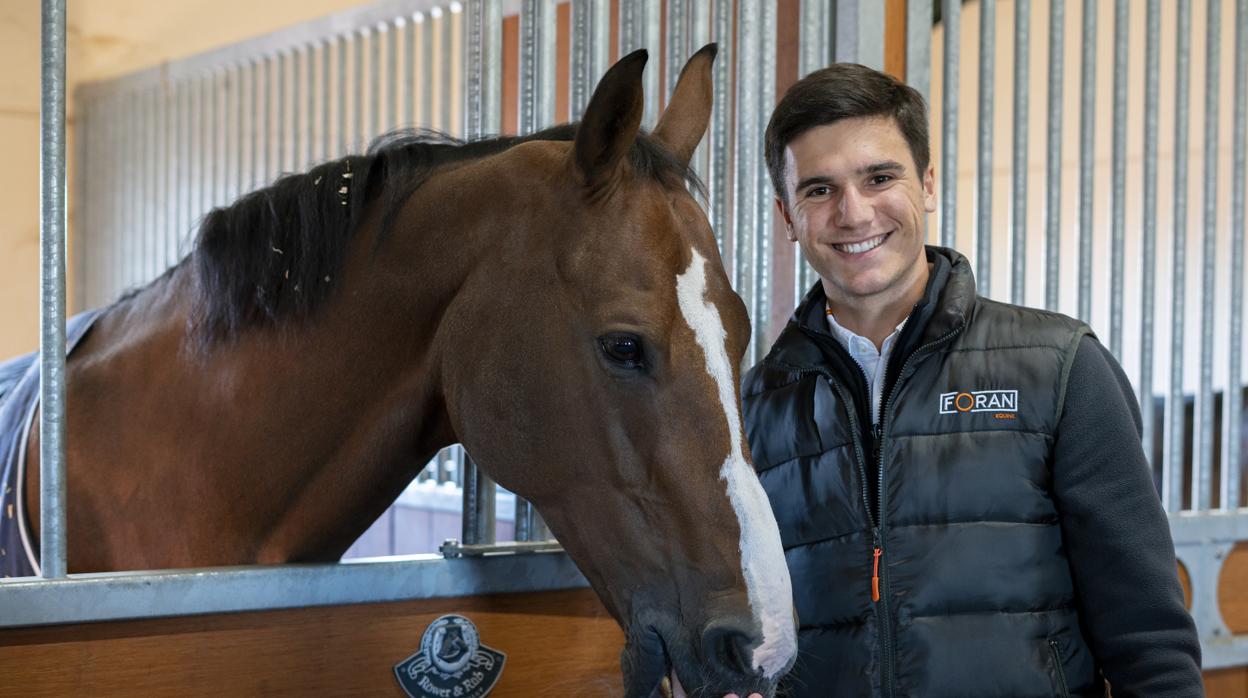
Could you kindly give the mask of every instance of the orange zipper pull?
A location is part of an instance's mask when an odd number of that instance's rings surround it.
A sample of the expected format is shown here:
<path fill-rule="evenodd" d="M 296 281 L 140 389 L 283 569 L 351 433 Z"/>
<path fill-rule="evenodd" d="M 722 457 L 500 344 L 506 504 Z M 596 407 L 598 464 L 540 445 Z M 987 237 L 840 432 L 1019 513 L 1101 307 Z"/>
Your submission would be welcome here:
<path fill-rule="evenodd" d="M 880 598 L 879 587 L 879 566 L 882 550 L 879 546 L 874 548 L 873 563 L 872 590 L 872 598 L 873 602 L 878 602 Z"/>

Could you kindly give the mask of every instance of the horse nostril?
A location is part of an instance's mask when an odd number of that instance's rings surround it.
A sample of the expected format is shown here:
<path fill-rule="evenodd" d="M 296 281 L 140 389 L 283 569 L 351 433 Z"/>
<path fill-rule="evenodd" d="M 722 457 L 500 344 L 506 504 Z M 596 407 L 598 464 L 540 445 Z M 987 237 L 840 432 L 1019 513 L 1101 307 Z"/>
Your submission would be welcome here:
<path fill-rule="evenodd" d="M 723 624 L 713 624 L 704 631 L 703 640 L 703 650 L 707 662 L 713 670 L 736 676 L 752 676 L 757 673 L 751 662 L 753 640 L 750 634 L 740 628 Z"/>

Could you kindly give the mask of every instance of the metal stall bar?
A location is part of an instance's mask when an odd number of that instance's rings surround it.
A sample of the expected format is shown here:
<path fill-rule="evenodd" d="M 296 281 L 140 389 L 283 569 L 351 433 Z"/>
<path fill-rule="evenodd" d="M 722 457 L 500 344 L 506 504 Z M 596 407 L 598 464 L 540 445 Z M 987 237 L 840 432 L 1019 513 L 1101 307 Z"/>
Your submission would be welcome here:
<path fill-rule="evenodd" d="M 980 42 L 978 104 L 979 108 L 978 133 L 976 255 L 977 260 L 976 271 L 977 284 L 981 294 L 987 296 L 991 294 L 992 244 L 992 182 L 995 57 L 995 0 L 982 0 L 980 10 Z"/>
<path fill-rule="evenodd" d="M 1174 225 L 1172 244 L 1172 308 L 1170 362 L 1170 390 L 1166 405 L 1166 456 L 1163 467 L 1164 477 L 1162 498 L 1167 510 L 1173 512 L 1181 511 L 1184 504 L 1183 489 L 1186 446 L 1184 433 L 1183 354 L 1185 341 L 1186 261 L 1188 203 L 1186 190 L 1188 161 L 1190 50 L 1190 0 L 1178 0 L 1176 30 L 1175 116 Z"/>
<path fill-rule="evenodd" d="M 758 110 L 757 94 L 764 79 L 760 74 L 761 51 L 758 18 L 761 3 L 768 0 L 737 0 L 737 45 L 735 111 L 736 117 L 734 150 L 736 154 L 734 212 L 732 231 L 733 267 L 734 271 L 733 284 L 753 320 L 752 326 L 753 334 L 744 360 L 746 365 L 754 365 L 762 355 L 761 345 L 765 340 L 765 315 L 759 312 L 760 299 L 766 294 L 766 289 L 759 286 L 761 261 L 758 257 L 757 237 L 763 233 L 757 219 L 759 140 L 757 135 L 761 116 Z"/>
<path fill-rule="evenodd" d="M 393 21 L 383 24 L 384 31 L 378 32 L 386 36 L 386 74 L 385 78 L 387 106 L 384 122 L 384 131 L 394 130 L 401 122 L 399 107 L 400 92 L 398 52 L 399 42 L 408 34 L 405 30 L 406 21 L 402 18 L 397 18 Z"/>
<path fill-rule="evenodd" d="M 1059 306 L 1061 230 L 1060 224 L 1061 204 L 1061 162 L 1064 53 L 1065 0 L 1051 0 L 1050 13 L 1049 40 L 1047 148 L 1046 165 L 1046 248 L 1045 307 L 1050 310 L 1057 310 Z"/>
<path fill-rule="evenodd" d="M 1079 207 L 1080 221 L 1079 226 L 1078 317 L 1085 322 L 1091 322 L 1092 289 L 1093 181 L 1095 137 L 1096 40 L 1098 4 L 1089 0 L 1084 0 L 1083 5 L 1082 26 L 1081 80 L 1079 186 Z"/>
<path fill-rule="evenodd" d="M 664 87 L 665 103 L 669 102 L 685 61 L 698 46 L 689 47 L 689 29 L 686 22 L 688 14 L 687 0 L 666 0 L 666 28 L 664 45 L 665 63 Z"/>
<path fill-rule="evenodd" d="M 67 574 L 65 453 L 65 297 L 66 275 L 65 186 L 66 182 L 65 121 L 66 64 L 65 0 L 43 0 L 41 11 L 41 117 L 40 162 L 41 223 L 40 227 L 41 263 L 40 466 L 40 575 L 46 579 L 64 578 Z"/>
<path fill-rule="evenodd" d="M 359 146 L 361 150 L 366 149 L 368 144 L 382 133 L 383 124 L 382 111 L 382 57 L 381 44 L 386 38 L 384 25 L 379 25 L 374 28 L 366 29 L 369 48 L 368 68 L 369 100 L 369 127 L 363 141 Z"/>
<path fill-rule="evenodd" d="M 874 0 L 839 0 L 835 3 L 833 20 L 834 44 L 833 48 L 835 60 L 842 62 L 855 62 L 877 70 L 884 70 L 884 56 L 883 35 L 885 3 Z"/>
<path fill-rule="evenodd" d="M 248 92 L 245 84 L 247 73 L 246 65 L 243 61 L 236 65 L 235 70 L 238 98 L 235 117 L 236 121 L 236 169 L 235 174 L 236 192 L 239 196 L 248 192 L 246 169 L 247 159 L 247 140 L 246 135 L 249 124 L 247 120 L 247 98 Z"/>
<path fill-rule="evenodd" d="M 933 11 L 932 0 L 908 0 L 906 6 L 906 82 L 921 94 L 925 101 L 930 101 L 931 60 L 931 26 Z"/>
<path fill-rule="evenodd" d="M 464 69 L 466 74 L 465 135 L 469 139 L 497 133 L 499 129 L 502 56 L 501 51 L 501 36 L 502 30 L 501 7 L 497 0 L 468 0 L 464 10 L 466 14 L 464 26 Z M 496 485 L 467 457 L 461 467 L 463 499 L 462 542 L 466 546 L 495 543 L 495 519 Z M 456 547 L 449 540 L 446 549 Z M 449 22 L 445 14 L 442 21 Z"/>
<path fill-rule="evenodd" d="M 571 17 L 569 102 L 570 120 L 578 120 L 588 103 L 593 87 L 608 67 L 610 42 L 610 2 L 606 0 L 572 0 Z"/>
<path fill-rule="evenodd" d="M 453 104 L 455 92 L 455 76 L 452 60 L 443 60 L 441 68 L 440 96 L 442 129 L 453 133 L 455 129 L 461 127 L 463 123 L 456 123 L 453 117 Z M 442 55 L 454 55 L 452 50 L 456 36 L 463 36 L 455 31 L 454 17 L 458 14 L 452 4 L 452 11 L 448 12 L 436 7 L 432 11 L 433 16 L 439 19 L 441 27 Z M 496 77 L 489 83 L 491 91 L 491 104 L 501 105 L 501 9 L 499 9 L 497 22 L 500 29 L 492 34 L 495 48 L 491 55 L 498 57 Z M 496 109 L 490 122 L 491 129 L 488 133 L 495 134 L 500 131 L 501 112 Z M 464 72 L 470 69 L 465 56 L 462 56 Z"/>
<path fill-rule="evenodd" d="M 716 236 L 721 256 L 727 269 L 734 269 L 736 252 L 729 248 L 730 228 L 730 179 L 732 151 L 732 129 L 733 116 L 731 107 L 732 85 L 732 67 L 736 58 L 733 39 L 733 0 L 715 0 L 712 30 L 712 38 L 720 47 L 712 71 L 714 101 L 708 142 L 711 155 L 703 179 L 707 186 L 709 204 L 708 217 Z"/>
<path fill-rule="evenodd" d="M 1139 393 L 1141 401 L 1142 439 L 1146 455 L 1156 471 L 1157 465 L 1154 461 L 1154 397 L 1152 392 L 1155 327 L 1156 240 L 1159 86 L 1160 64 L 1160 0 L 1148 0 L 1146 20 L 1144 124 L 1143 142 L 1143 197 L 1141 257 L 1141 355 Z"/>
<path fill-rule="evenodd" d="M 1196 403 L 1197 445 L 1193 460 L 1197 469 L 1193 480 L 1196 486 L 1195 507 L 1204 512 L 1212 508 L 1213 483 L 1214 427 L 1213 362 L 1215 279 L 1217 224 L 1219 101 L 1221 46 L 1220 0 L 1209 0 L 1206 29 L 1205 119 L 1204 128 L 1203 220 L 1204 224 L 1202 265 L 1201 359 L 1199 384 Z M 1226 393 L 1228 400 L 1232 393 L 1229 389 Z"/>
<path fill-rule="evenodd" d="M 832 30 L 828 23 L 832 20 L 828 3 L 817 0 L 801 0 L 801 23 L 799 29 L 799 77 L 803 77 L 828 65 L 832 58 Z M 807 263 L 799 245 L 795 246 L 794 263 L 794 307 L 817 280 L 817 272 Z M 928 0 L 928 18 L 922 26 L 926 29 L 927 40 L 930 45 L 930 0 Z M 917 61 L 913 64 L 927 66 L 930 59 L 930 54 L 924 59 Z M 911 58 L 907 57 L 907 71 L 911 67 Z"/>
<path fill-rule="evenodd" d="M 424 17 L 423 13 L 418 12 L 407 18 L 402 18 L 403 40 L 404 48 L 403 52 L 402 67 L 403 78 L 401 82 L 401 114 L 395 116 L 404 128 L 411 128 L 415 127 L 416 74 L 417 57 L 416 46 L 416 34 L 424 28 Z"/>
<path fill-rule="evenodd" d="M 523 0 L 520 15 L 519 128 L 520 134 L 528 134 L 550 125 L 554 118 L 555 76 L 555 7 L 550 0 Z M 514 513 L 514 538 L 518 541 L 528 541 L 545 537 L 540 519 L 536 511 L 528 501 L 516 495 Z"/>
<path fill-rule="evenodd" d="M 306 122 L 306 130 L 300 135 L 304 142 L 304 166 L 309 167 L 317 162 L 316 154 L 317 136 L 324 129 L 324 122 L 318 123 L 318 96 L 321 103 L 327 102 L 326 95 L 317 93 L 318 83 L 316 74 L 318 46 L 324 48 L 321 42 L 306 44 L 300 52 L 306 66 L 306 77 L 303 88 L 306 96 L 306 101 L 304 107 Z"/>
<path fill-rule="evenodd" d="M 1126 122 L 1129 33 L 1129 17 L 1127 0 L 1115 0 L 1114 47 L 1113 119 L 1112 140 L 1112 198 L 1110 264 L 1110 351 L 1121 363 L 1122 355 L 1126 198 L 1126 140 L 1127 128 L 1122 127 Z"/>
<path fill-rule="evenodd" d="M 275 65 L 277 72 L 276 90 L 277 108 L 275 139 L 276 143 L 275 169 L 271 173 L 270 181 L 279 177 L 288 170 L 286 154 L 289 128 L 287 104 L 288 100 L 287 77 L 290 52 L 283 50 L 276 56 Z"/>
<path fill-rule="evenodd" d="M 940 233 L 941 246 L 951 248 L 956 247 L 957 160 L 958 76 L 961 0 L 943 0 L 942 13 L 942 22 L 944 26 L 943 58 L 942 117 L 942 145 Z"/>
<path fill-rule="evenodd" d="M 89 198 L 87 170 L 95 165 L 96 156 L 91 148 L 97 128 L 98 115 L 92 105 L 83 100 L 78 100 L 77 117 L 76 116 L 78 137 L 74 140 L 74 154 L 66 159 L 73 162 L 73 181 L 68 188 L 72 198 L 68 204 L 70 217 L 80 220 L 94 215 L 92 203 Z M 79 309 L 83 308 L 87 287 L 91 282 L 94 274 L 82 250 L 85 239 L 75 240 L 72 261 L 67 261 L 68 267 L 74 270 L 75 282 L 71 300 L 67 300 L 67 304 Z"/>
<path fill-rule="evenodd" d="M 755 360 L 761 360 L 769 345 L 773 297 L 772 284 L 773 217 L 774 207 L 771 186 L 762 151 L 768 119 L 776 104 L 776 3 L 766 0 L 759 7 L 758 23 L 759 85 L 755 93 L 755 108 L 758 118 L 753 135 L 756 146 L 754 188 L 755 223 L 758 231 L 755 242 L 756 276 L 756 320 L 752 325 L 755 335 L 750 345 L 756 349 Z"/>
<path fill-rule="evenodd" d="M 309 124 L 303 123 L 305 115 L 300 107 L 303 100 L 303 90 L 304 80 L 302 62 L 303 51 L 301 47 L 294 47 L 285 54 L 290 64 L 290 85 L 289 94 L 291 115 L 288 123 L 290 127 L 289 135 L 287 139 L 291 151 L 290 164 L 290 171 L 298 172 L 305 168 L 305 163 L 301 160 L 304 149 L 304 140 L 310 141 Z"/>
<path fill-rule="evenodd" d="M 1013 125 L 1012 182 L 1011 303 L 1022 305 L 1026 303 L 1027 211 L 1028 120 L 1030 111 L 1029 101 L 1030 21 L 1030 0 L 1015 0 L 1015 27 Z"/>
<path fill-rule="evenodd" d="M 550 0 L 522 0 L 520 22 L 519 121 L 519 133 L 528 134 L 552 124 L 554 118 L 555 42 L 555 7 Z"/>
<path fill-rule="evenodd" d="M 352 34 L 352 97 L 353 111 L 352 136 L 348 150 L 344 153 L 361 151 L 367 144 L 365 112 L 365 45 L 369 40 L 369 30 L 362 27 Z"/>
<path fill-rule="evenodd" d="M 1224 412 L 1227 420 L 1221 503 L 1224 509 L 1234 510 L 1240 506 L 1241 458 L 1241 417 L 1243 404 L 1241 378 L 1243 347 L 1244 244 L 1246 221 L 1245 188 L 1248 183 L 1248 68 L 1248 0 L 1237 0 L 1235 15 L 1235 51 L 1232 156 L 1231 217 L 1231 256 L 1230 335 L 1229 339 L 1226 405 Z"/>

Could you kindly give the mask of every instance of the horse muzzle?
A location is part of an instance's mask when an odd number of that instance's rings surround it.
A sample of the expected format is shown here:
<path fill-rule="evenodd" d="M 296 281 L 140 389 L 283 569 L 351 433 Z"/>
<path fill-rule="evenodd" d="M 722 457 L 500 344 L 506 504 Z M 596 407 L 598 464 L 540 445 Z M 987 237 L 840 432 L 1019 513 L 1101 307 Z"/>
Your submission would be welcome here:
<path fill-rule="evenodd" d="M 695 635 L 672 627 L 668 633 L 652 626 L 629 642 L 625 649 L 622 663 L 624 667 L 626 694 L 630 698 L 686 698 L 690 695 L 718 698 L 730 694 L 745 698 L 755 694 L 770 698 L 775 694 L 777 676 L 769 679 L 753 667 L 753 650 L 761 641 L 748 625 L 720 619 L 707 624 L 698 634 L 697 639 L 683 636 Z"/>

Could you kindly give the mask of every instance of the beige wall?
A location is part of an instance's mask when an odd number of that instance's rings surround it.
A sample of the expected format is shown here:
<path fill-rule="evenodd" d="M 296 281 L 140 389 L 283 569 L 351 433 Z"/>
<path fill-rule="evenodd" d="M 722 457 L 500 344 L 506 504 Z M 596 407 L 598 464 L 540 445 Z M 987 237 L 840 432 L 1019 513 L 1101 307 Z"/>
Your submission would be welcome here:
<path fill-rule="evenodd" d="M 69 92 L 79 83 L 109 78 L 275 31 L 287 26 L 367 3 L 360 0 L 177 0 L 171 3 L 148 0 L 80 0 L 69 3 L 67 23 Z M 11 0 L 0 4 L 0 63 L 8 68 L 0 73 L 0 152 L 5 156 L 0 166 L 0 284 L 0 359 L 35 349 L 38 343 L 39 205 L 40 2 Z M 71 140 L 73 116 L 70 104 Z"/>

